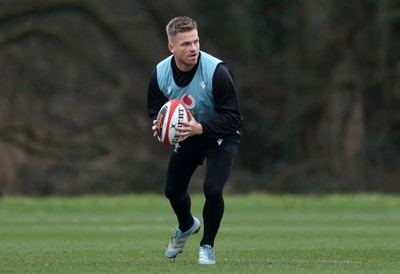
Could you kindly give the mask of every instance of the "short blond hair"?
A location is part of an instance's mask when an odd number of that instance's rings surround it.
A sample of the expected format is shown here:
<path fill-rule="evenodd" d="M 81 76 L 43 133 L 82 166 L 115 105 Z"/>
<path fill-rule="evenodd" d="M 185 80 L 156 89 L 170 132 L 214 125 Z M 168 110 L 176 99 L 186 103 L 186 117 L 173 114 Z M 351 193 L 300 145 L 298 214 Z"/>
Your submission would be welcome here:
<path fill-rule="evenodd" d="M 186 16 L 179 16 L 170 20 L 166 27 L 166 32 L 168 37 L 168 41 L 169 43 L 173 42 L 173 40 L 177 33 L 182 32 L 187 32 L 192 30 L 195 29 L 197 30 L 197 22 L 192 19 Z"/>

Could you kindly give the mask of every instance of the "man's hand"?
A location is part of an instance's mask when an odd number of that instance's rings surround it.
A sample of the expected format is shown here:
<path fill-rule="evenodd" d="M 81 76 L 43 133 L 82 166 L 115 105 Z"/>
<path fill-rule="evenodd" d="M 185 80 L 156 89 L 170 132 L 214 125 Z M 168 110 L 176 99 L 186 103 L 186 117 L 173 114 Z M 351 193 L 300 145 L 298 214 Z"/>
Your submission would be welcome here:
<path fill-rule="evenodd" d="M 176 136 L 180 137 L 179 138 L 178 142 L 180 142 L 190 137 L 195 135 L 199 135 L 203 134 L 203 129 L 201 124 L 197 122 L 190 112 L 191 111 L 188 111 L 189 117 L 189 122 L 183 121 L 178 122 L 182 125 L 182 127 L 178 127 L 177 130 Z"/>
<path fill-rule="evenodd" d="M 162 142 L 161 141 L 159 134 L 159 131 L 157 129 L 157 120 L 153 120 L 153 124 L 152 128 L 153 132 L 153 136 L 158 138 L 158 141 Z"/>

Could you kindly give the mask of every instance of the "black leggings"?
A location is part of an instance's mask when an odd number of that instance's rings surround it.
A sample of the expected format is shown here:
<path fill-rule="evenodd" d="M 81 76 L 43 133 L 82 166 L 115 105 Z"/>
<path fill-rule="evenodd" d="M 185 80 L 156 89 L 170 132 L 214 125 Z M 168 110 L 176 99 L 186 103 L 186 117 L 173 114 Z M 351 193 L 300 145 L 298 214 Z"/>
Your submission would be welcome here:
<path fill-rule="evenodd" d="M 200 245 L 208 244 L 214 247 L 214 243 L 223 215 L 224 211 L 223 188 L 230 175 L 234 161 L 235 154 L 227 151 L 223 147 L 215 147 L 204 149 L 196 149 L 195 151 L 180 153 L 173 152 L 170 159 L 168 168 L 165 194 L 169 201 L 178 219 L 179 227 L 182 231 L 187 231 L 193 224 L 193 220 L 191 212 L 191 200 L 187 190 L 191 178 L 198 165 L 202 163 L 203 159 L 207 158 L 207 165 L 203 189 L 205 197 L 205 202 L 203 210 L 204 233 Z"/>

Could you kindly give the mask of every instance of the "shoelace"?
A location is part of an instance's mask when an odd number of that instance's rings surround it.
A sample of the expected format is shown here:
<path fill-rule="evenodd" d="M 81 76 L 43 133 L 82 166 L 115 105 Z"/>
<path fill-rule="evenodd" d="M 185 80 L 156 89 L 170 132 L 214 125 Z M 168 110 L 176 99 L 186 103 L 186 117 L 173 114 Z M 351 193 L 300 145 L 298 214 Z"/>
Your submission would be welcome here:
<path fill-rule="evenodd" d="M 174 234 L 171 238 L 171 242 L 172 242 L 174 247 L 179 248 L 181 246 L 181 242 L 177 240 L 179 233 L 178 229 L 176 229 Z"/>

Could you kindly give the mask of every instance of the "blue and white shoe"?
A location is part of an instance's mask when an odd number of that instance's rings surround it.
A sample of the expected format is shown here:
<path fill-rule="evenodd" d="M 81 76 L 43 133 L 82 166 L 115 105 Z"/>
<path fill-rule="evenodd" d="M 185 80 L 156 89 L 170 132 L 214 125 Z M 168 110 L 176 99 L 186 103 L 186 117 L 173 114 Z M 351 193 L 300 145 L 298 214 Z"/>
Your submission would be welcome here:
<path fill-rule="evenodd" d="M 199 253 L 199 259 L 198 263 L 201 264 L 208 265 L 215 264 L 215 262 L 216 264 L 215 253 L 212 246 L 210 245 L 202 245 L 204 246 L 200 246 Z"/>
<path fill-rule="evenodd" d="M 171 239 L 165 252 L 165 254 L 168 259 L 172 259 L 176 257 L 178 254 L 182 253 L 182 250 L 185 245 L 186 242 L 190 235 L 197 233 L 200 229 L 201 225 L 200 224 L 200 220 L 195 217 L 193 217 L 194 222 L 192 226 L 188 231 L 184 232 L 183 232 L 178 228 L 176 228 L 175 232 Z"/>

